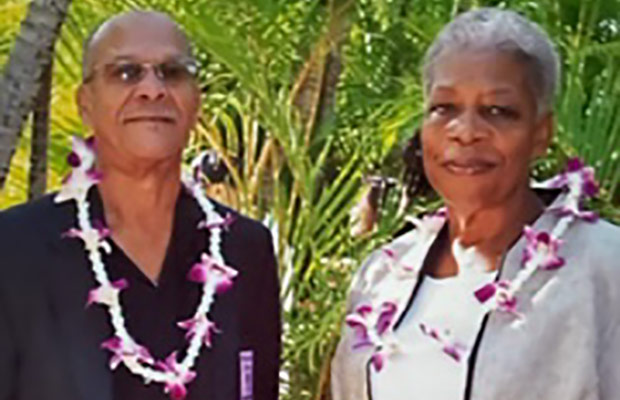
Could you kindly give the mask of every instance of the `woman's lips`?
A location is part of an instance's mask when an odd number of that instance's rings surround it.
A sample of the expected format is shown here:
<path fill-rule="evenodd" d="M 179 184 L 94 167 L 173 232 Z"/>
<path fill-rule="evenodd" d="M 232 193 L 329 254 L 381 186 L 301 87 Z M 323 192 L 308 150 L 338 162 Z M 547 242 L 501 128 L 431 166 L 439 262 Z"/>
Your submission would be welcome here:
<path fill-rule="evenodd" d="M 466 159 L 461 159 L 449 160 L 442 163 L 442 166 L 451 173 L 456 175 L 473 176 L 487 173 L 495 168 L 496 164 L 488 160 L 473 158 L 468 158 Z"/>

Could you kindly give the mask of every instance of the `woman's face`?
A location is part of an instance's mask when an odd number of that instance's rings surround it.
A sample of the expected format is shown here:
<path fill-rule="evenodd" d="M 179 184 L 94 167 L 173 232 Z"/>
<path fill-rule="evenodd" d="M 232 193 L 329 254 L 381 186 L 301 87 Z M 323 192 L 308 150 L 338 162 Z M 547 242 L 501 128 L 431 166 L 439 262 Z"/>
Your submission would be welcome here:
<path fill-rule="evenodd" d="M 499 206 L 509 198 L 528 188 L 529 180 L 529 165 L 532 159 L 545 153 L 551 133 L 552 122 L 551 113 L 538 116 L 536 100 L 528 76 L 528 68 L 514 56 L 508 53 L 493 51 L 453 51 L 439 57 L 433 71 L 433 81 L 429 91 L 421 134 L 423 151 L 424 168 L 431 184 L 450 206 L 468 212 Z"/>

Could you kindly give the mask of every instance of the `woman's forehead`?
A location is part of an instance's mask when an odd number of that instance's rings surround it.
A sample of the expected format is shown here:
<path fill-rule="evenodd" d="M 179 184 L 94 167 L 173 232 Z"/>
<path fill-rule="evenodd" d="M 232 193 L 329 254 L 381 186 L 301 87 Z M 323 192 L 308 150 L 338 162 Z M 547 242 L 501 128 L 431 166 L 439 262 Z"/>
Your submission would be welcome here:
<path fill-rule="evenodd" d="M 464 50 L 460 51 L 453 51 L 439 57 L 433 66 L 431 92 L 446 93 L 464 88 L 476 89 L 489 95 L 500 96 L 519 94 L 524 90 L 527 85 L 528 69 L 524 63 L 508 53 L 497 51 L 477 51 Z"/>

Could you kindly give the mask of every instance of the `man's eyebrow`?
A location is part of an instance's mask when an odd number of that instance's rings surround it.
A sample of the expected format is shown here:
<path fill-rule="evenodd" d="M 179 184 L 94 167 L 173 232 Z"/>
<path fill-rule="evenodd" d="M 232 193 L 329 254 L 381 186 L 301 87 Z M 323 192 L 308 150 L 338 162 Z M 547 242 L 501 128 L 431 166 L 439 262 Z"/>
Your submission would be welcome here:
<path fill-rule="evenodd" d="M 130 54 L 119 54 L 115 55 L 104 63 L 105 64 L 115 63 L 120 62 L 141 62 L 142 60 L 138 57 L 134 55 Z M 155 62 L 163 62 L 180 60 L 183 61 L 187 60 L 194 61 L 194 58 L 191 57 L 184 54 L 170 54 L 163 57 Z M 152 60 L 145 62 L 153 62 Z"/>

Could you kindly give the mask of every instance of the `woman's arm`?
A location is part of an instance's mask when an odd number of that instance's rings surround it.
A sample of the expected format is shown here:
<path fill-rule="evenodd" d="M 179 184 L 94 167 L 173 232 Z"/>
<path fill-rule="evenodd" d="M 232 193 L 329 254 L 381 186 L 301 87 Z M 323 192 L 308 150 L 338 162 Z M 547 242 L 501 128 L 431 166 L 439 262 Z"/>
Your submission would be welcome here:
<path fill-rule="evenodd" d="M 599 380 L 599 400 L 617 400 L 620 396 L 620 316 L 616 315 L 614 319 L 613 326 L 611 326 L 606 339 L 603 342 L 600 349 L 598 366 L 599 370 L 598 374 Z"/>

